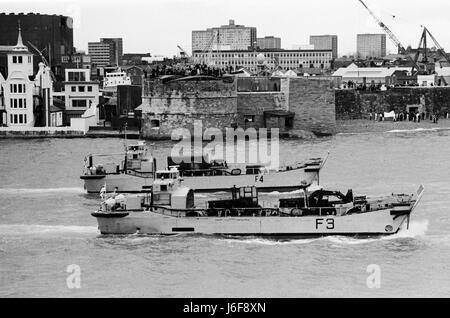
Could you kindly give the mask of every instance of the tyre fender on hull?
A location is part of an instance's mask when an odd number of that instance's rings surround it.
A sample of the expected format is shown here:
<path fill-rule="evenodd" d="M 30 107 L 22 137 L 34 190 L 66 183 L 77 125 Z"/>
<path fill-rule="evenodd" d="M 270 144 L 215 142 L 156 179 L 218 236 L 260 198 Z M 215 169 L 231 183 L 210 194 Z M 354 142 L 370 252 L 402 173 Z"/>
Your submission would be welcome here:
<path fill-rule="evenodd" d="M 80 175 L 80 179 L 85 180 L 97 180 L 105 178 L 106 175 L 82 175 L 81 177 Z"/>
<path fill-rule="evenodd" d="M 90 214 L 94 217 L 101 218 L 122 218 L 127 216 L 130 214 L 127 212 L 117 212 L 107 213 L 99 212 L 95 212 Z"/>

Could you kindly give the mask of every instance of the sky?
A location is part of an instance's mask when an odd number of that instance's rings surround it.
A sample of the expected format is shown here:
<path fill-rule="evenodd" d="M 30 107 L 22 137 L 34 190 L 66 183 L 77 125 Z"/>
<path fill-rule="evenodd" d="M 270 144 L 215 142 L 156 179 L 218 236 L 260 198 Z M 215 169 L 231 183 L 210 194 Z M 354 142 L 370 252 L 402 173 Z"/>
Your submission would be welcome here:
<path fill-rule="evenodd" d="M 347 55 L 354 54 L 356 50 L 356 33 L 383 33 L 380 28 L 358 0 L 173 0 L 75 0 L 71 1 L 59 0 L 0 0 L 0 12 L 56 14 L 68 15 L 74 18 L 74 44 L 77 49 L 87 51 L 87 43 L 97 41 L 102 37 L 123 37 L 124 53 L 149 53 L 156 55 L 172 56 L 178 53 L 177 44 L 190 53 L 191 49 L 191 31 L 228 24 L 228 20 L 234 19 L 236 24 L 256 27 L 258 37 L 273 35 L 281 38 L 282 48 L 291 49 L 294 44 L 309 44 L 309 35 L 336 34 L 339 38 L 339 55 Z M 396 35 L 405 47 L 409 46 L 418 47 L 422 25 L 426 26 L 446 50 L 450 52 L 450 37 L 445 30 L 450 30 L 450 1 L 445 0 L 363 0 Z M 388 52 L 396 53 L 395 47 L 388 38 Z"/>

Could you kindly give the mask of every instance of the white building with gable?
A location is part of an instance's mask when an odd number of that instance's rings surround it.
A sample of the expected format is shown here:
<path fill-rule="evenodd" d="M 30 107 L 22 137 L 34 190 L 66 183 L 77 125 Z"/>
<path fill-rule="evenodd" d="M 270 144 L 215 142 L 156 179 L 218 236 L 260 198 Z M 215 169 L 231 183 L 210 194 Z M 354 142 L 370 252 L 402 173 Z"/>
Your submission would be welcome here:
<path fill-rule="evenodd" d="M 33 76 L 33 54 L 29 52 L 27 47 L 22 42 L 21 32 L 19 27 L 19 32 L 17 44 L 10 49 L 7 53 L 7 66 L 8 64 L 7 78 L 0 78 L 3 95 L 4 113 L 2 116 L 2 124 L 8 126 L 15 126 L 34 127 L 35 123 L 33 100 L 34 82 L 30 77 Z"/>
<path fill-rule="evenodd" d="M 11 47 L 6 47 L 7 65 L 7 71 L 6 78 L 0 73 L 0 125 L 3 126 L 27 129 L 28 128 L 38 126 L 51 126 L 50 113 L 54 110 L 52 97 L 53 91 L 53 84 L 51 76 L 50 69 L 42 63 L 39 64 L 39 70 L 35 77 L 33 71 L 33 55 L 23 43 L 20 28 L 19 26 L 18 40 L 16 45 Z"/>

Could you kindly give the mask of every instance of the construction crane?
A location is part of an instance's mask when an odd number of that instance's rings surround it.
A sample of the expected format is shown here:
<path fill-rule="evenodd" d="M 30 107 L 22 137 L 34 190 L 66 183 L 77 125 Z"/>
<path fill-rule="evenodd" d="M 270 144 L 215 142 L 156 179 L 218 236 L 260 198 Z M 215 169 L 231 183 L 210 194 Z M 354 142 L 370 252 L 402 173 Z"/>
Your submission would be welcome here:
<path fill-rule="evenodd" d="M 443 48 L 436 39 L 426 27 L 422 26 L 423 28 L 423 32 L 415 55 L 414 58 L 415 63 L 419 63 L 419 59 L 421 51 L 423 50 L 423 56 L 421 63 L 425 64 L 425 74 L 428 74 L 428 67 L 426 67 L 429 63 L 428 58 L 427 35 L 429 35 L 432 40 L 437 48 L 437 52 L 450 64 L 450 59 Z M 447 84 L 445 80 L 446 79 L 443 79 L 446 84 Z"/>
<path fill-rule="evenodd" d="M 358 0 L 367 10 L 377 23 L 384 31 L 389 37 L 394 44 L 395 42 L 395 44 L 398 49 L 398 53 L 401 54 L 405 54 L 406 50 L 397 37 L 373 12 L 363 1 L 364 0 Z M 412 72 L 415 76 L 421 69 L 417 62 L 408 54 L 407 55 L 408 57 L 411 62 L 413 62 L 413 70 Z M 416 72 L 414 72 L 414 69 L 416 69 Z"/>
<path fill-rule="evenodd" d="M 397 46 L 398 50 L 399 53 L 403 53 L 406 51 L 400 41 L 390 29 L 382 22 L 366 4 L 361 0 L 358 1 L 367 9 L 367 10 L 377 23 L 384 31 L 395 44 Z"/>
<path fill-rule="evenodd" d="M 449 64 L 450 64 L 450 59 L 446 53 L 444 49 L 439 43 L 436 39 L 426 27 L 424 27 L 424 35 L 423 35 L 425 43 L 426 43 L 426 34 L 428 33 L 429 37 L 430 36 L 437 48 L 439 53 L 444 57 Z"/>
<path fill-rule="evenodd" d="M 50 74 L 53 82 L 55 83 L 57 82 L 56 78 L 54 74 L 51 70 L 51 68 L 47 60 L 43 54 L 43 52 L 38 49 L 34 44 L 29 41 L 28 42 L 33 49 L 38 53 L 41 58 L 43 62 L 46 67 L 49 67 L 50 71 Z"/>
<path fill-rule="evenodd" d="M 181 57 L 188 58 L 190 58 L 190 55 L 179 45 L 177 45 L 177 46 L 180 51 L 180 53 Z"/>
<path fill-rule="evenodd" d="M 205 48 L 204 51 L 207 51 L 207 63 L 205 63 L 209 66 L 213 66 L 216 64 L 212 61 L 212 57 L 214 46 L 214 42 L 217 41 L 217 50 L 219 50 L 220 42 L 219 34 L 219 30 L 217 30 L 217 34 L 215 31 L 213 34 L 213 35 L 208 43 Z"/>

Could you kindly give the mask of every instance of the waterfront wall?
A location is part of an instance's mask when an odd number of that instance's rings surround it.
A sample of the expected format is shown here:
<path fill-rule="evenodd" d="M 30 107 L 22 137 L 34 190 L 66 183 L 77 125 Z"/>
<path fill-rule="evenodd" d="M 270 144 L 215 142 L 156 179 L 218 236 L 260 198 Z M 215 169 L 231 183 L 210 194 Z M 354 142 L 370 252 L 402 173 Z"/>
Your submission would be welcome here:
<path fill-rule="evenodd" d="M 310 131 L 318 135 L 333 135 L 336 131 L 335 88 L 337 84 L 336 80 L 332 78 L 312 78 L 289 78 L 288 107 L 289 111 L 295 113 L 293 129 L 298 130 Z"/>
<path fill-rule="evenodd" d="M 409 106 L 420 105 L 423 101 L 427 115 L 428 114 L 436 112 L 441 116 L 445 116 L 447 112 L 450 112 L 450 87 L 430 87 L 426 88 L 416 87 L 404 87 L 400 88 L 393 88 L 387 91 L 375 91 L 335 90 L 336 102 L 336 117 L 338 120 L 357 119 L 364 119 L 368 118 L 370 112 L 375 112 L 380 113 L 394 111 L 397 113 L 407 111 Z"/>
<path fill-rule="evenodd" d="M 83 137 L 86 133 L 83 131 L 77 130 L 72 127 L 29 127 L 25 130 L 21 127 L 0 127 L 0 138 L 37 138 L 60 137 L 64 138 L 75 137 Z"/>
<path fill-rule="evenodd" d="M 180 128 L 187 128 L 193 136 L 194 132 L 194 122 L 198 120 L 202 121 L 203 129 L 210 127 L 215 127 L 223 130 L 237 125 L 237 96 L 236 81 L 231 82 L 227 82 L 220 80 L 205 80 L 201 81 L 177 81 L 166 83 L 162 83 L 158 81 L 149 81 L 144 84 L 144 94 L 142 104 L 142 134 L 144 138 L 159 139 L 166 139 L 171 137 L 173 129 Z"/>
<path fill-rule="evenodd" d="M 293 124 L 290 130 L 300 130 L 313 132 L 319 135 L 329 135 L 334 134 L 336 129 L 335 96 L 335 88 L 338 84 L 335 79 L 326 77 L 308 78 L 302 78 L 281 78 L 278 88 L 279 91 L 267 92 L 238 92 L 238 122 L 240 127 L 246 128 L 250 127 L 259 128 L 266 127 L 268 124 L 264 116 L 265 111 L 279 110 L 294 113 Z M 273 118 L 269 121 L 283 121 L 285 118 Z M 249 116 L 253 116 L 253 122 L 245 121 Z M 282 132 L 285 125 L 278 124 Z"/>
<path fill-rule="evenodd" d="M 253 128 L 261 128 L 265 127 L 265 123 L 264 112 L 272 110 L 287 110 L 288 107 L 285 93 L 279 92 L 245 92 L 243 93 L 238 93 L 237 107 L 238 115 L 238 125 L 244 129 L 252 127 Z M 252 117 L 251 121 L 247 120 Z"/>
<path fill-rule="evenodd" d="M 166 139 L 170 137 L 174 128 L 187 128 L 194 135 L 193 125 L 195 121 L 202 120 L 203 128 L 214 127 L 221 129 L 237 127 L 248 128 L 259 128 L 279 126 L 280 132 L 299 131 L 308 131 L 320 135 L 330 135 L 335 133 L 336 127 L 335 98 L 335 88 L 337 84 L 334 78 L 321 77 L 311 78 L 287 78 L 267 79 L 268 85 L 259 78 L 246 78 L 246 84 L 239 90 L 237 84 L 239 80 L 235 79 L 231 82 L 220 80 L 204 80 L 200 81 L 182 80 L 165 83 L 158 81 L 147 81 L 144 86 L 144 93 L 142 105 L 142 134 L 144 138 L 155 139 Z M 256 85 L 250 85 L 251 80 L 257 81 Z"/>

